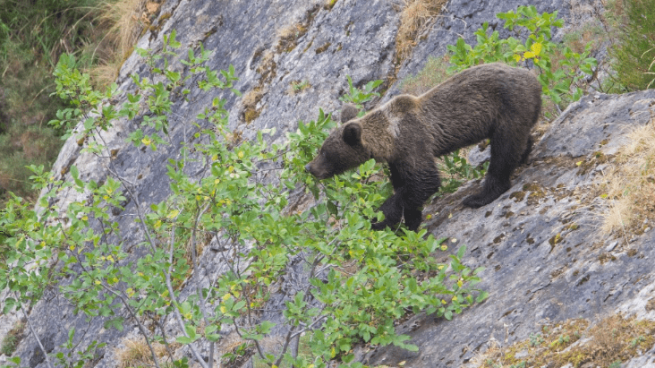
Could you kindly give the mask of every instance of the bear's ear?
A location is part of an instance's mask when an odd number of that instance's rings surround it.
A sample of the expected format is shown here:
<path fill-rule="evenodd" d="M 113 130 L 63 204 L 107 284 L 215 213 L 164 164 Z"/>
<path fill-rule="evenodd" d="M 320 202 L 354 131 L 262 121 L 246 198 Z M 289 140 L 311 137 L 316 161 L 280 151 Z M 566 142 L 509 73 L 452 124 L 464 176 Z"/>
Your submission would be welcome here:
<path fill-rule="evenodd" d="M 359 111 L 356 106 L 355 106 L 351 104 L 347 104 L 342 107 L 340 117 L 341 123 L 345 123 L 357 117 Z"/>
<path fill-rule="evenodd" d="M 361 127 L 359 123 L 354 122 L 345 125 L 343 131 L 343 139 L 347 144 L 351 146 L 355 146 L 361 143 Z"/>

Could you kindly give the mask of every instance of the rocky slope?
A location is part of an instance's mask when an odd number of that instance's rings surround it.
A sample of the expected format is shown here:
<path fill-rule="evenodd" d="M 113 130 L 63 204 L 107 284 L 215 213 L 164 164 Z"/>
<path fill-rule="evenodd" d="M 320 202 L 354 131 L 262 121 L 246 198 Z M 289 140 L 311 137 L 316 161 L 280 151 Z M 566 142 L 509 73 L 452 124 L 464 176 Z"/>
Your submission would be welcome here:
<path fill-rule="evenodd" d="M 575 317 L 594 318 L 621 308 L 648 316 L 642 306 L 652 295 L 652 230 L 628 240 L 599 235 L 597 230 L 604 205 L 592 188 L 602 168 L 594 160 L 594 153 L 614 154 L 623 145 L 625 128 L 649 122 L 655 94 L 651 91 L 621 96 L 589 96 L 571 107 L 552 125 L 537 145 L 530 164 L 517 173 L 513 188 L 496 202 L 477 210 L 463 209 L 458 200 L 479 184 L 470 183 L 452 195 L 435 201 L 423 213 L 433 215 L 428 227 L 435 235 L 452 237 L 452 243 L 468 244 L 467 264 L 486 267 L 483 287 L 491 293 L 489 300 L 446 323 L 427 316 L 415 316 L 403 327 L 420 348 L 418 354 L 391 348 L 360 352 L 362 362 L 419 367 L 453 367 L 470 364 L 489 347 L 492 337 L 509 343 L 527 338 L 543 323 L 560 321 Z M 143 153 L 123 140 L 138 124 L 134 121 L 121 120 L 104 136 L 110 149 L 117 150 L 114 166 L 122 176 L 134 177 L 139 198 L 145 205 L 163 200 L 169 192 L 166 176 L 166 159 L 178 155 L 181 144 L 197 131 L 188 122 L 215 97 L 225 98 L 230 112 L 230 126 L 244 129 L 244 138 L 251 138 L 257 130 L 276 126 L 279 140 L 300 121 L 314 120 L 320 107 L 328 112 L 340 109 L 339 98 L 347 88 L 346 74 L 359 86 L 376 79 L 393 81 L 382 100 L 399 93 L 399 80 L 420 70 L 430 55 L 439 55 L 462 34 L 470 43 L 474 40 L 473 32 L 485 21 L 494 21 L 496 13 L 516 8 L 522 2 L 494 0 L 453 0 L 446 2 L 441 12 L 409 58 L 397 64 L 395 48 L 401 5 L 388 1 L 341 0 L 328 7 L 324 1 L 261 1 L 255 6 L 246 2 L 170 0 L 162 5 L 161 18 L 139 41 L 138 47 L 161 51 L 163 35 L 177 29 L 180 59 L 201 44 L 212 53 L 208 65 L 213 69 L 224 69 L 233 64 L 240 79 L 234 87 L 243 93 L 242 99 L 230 93 L 216 97 L 193 87 L 188 102 L 176 101 L 170 127 L 171 145 Z M 103 328 L 102 317 L 86 321 L 51 290 L 29 315 L 47 351 L 52 351 L 66 340 L 69 327 L 86 332 L 85 339 L 109 342 L 95 359 L 97 366 L 115 367 L 114 350 L 123 337 L 134 334 L 134 326 L 127 326 L 123 332 Z M 109 171 L 91 155 L 81 154 L 75 140 L 67 141 L 52 171 L 69 179 L 66 168 L 75 163 L 84 179 L 102 180 Z M 570 24 L 576 25 L 593 15 L 598 6 L 594 1 L 547 0 L 531 2 L 541 11 L 556 11 Z M 144 236 L 129 215 L 135 204 L 127 203 L 123 212 L 116 214 L 126 245 L 138 243 Z M 118 80 L 122 92 L 136 89 L 128 75 L 144 73 L 143 59 L 134 53 L 124 64 Z M 33 337 L 26 336 L 16 352 L 31 368 L 46 366 Z M 209 277 L 222 268 L 218 258 L 210 255 L 203 259 L 203 277 Z M 14 314 L 0 316 L 0 331 L 8 331 L 18 318 Z M 60 193 L 59 204 L 64 204 L 80 195 L 72 191 Z M 292 83 L 306 83 L 308 87 L 297 93 L 291 90 Z"/>

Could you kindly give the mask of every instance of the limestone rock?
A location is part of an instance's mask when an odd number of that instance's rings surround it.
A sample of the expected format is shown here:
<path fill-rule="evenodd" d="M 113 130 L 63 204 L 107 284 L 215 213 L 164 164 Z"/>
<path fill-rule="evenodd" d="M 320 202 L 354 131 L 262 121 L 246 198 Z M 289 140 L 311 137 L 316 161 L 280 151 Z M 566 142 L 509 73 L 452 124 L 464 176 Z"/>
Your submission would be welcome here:
<path fill-rule="evenodd" d="M 488 300 L 447 322 L 423 315 L 416 316 L 401 327 L 421 349 L 415 353 L 388 347 L 359 355 L 363 363 L 393 365 L 405 360 L 407 367 L 456 367 L 468 365 L 475 354 L 486 349 L 492 336 L 513 341 L 526 338 L 541 322 L 602 315 L 621 307 L 634 312 L 646 307 L 653 281 L 654 231 L 644 233 L 628 246 L 638 252 L 630 257 L 622 240 L 598 235 L 598 214 L 605 204 L 590 191 L 599 172 L 597 166 L 583 173 L 575 163 L 598 151 L 611 156 L 625 143 L 625 130 L 649 121 L 655 90 L 619 96 L 591 95 L 570 106 L 536 145 L 528 165 L 517 171 L 512 189 L 488 206 L 475 210 L 461 208 L 460 199 L 478 187 L 479 183 L 469 183 L 453 194 L 436 200 L 423 211 L 434 216 L 426 225 L 438 237 L 447 236 L 469 246 L 465 261 L 470 267 L 486 266 L 481 287 L 491 292 Z M 498 0 L 453 0 L 446 3 L 440 16 L 409 58 L 396 66 L 395 38 L 399 22 L 398 9 L 391 0 L 340 0 L 330 9 L 323 1 L 263 0 L 254 5 L 247 1 L 169 0 L 162 5 L 161 14 L 166 14 L 139 41 L 137 46 L 160 52 L 164 35 L 175 29 L 182 46 L 173 64 L 181 73 L 188 71 L 178 62 L 201 44 L 212 53 L 208 65 L 213 69 L 224 69 L 233 64 L 239 80 L 235 86 L 244 95 L 240 98 L 228 92 L 216 95 L 205 93 L 191 83 L 189 101 L 175 100 L 170 121 L 170 143 L 154 152 L 137 150 L 124 140 L 140 123 L 140 118 L 118 121 L 103 137 L 110 149 L 117 151 L 111 169 L 133 181 L 138 198 L 145 206 L 162 201 L 170 194 L 166 174 L 167 159 L 179 155 L 181 145 L 198 130 L 190 122 L 214 97 L 225 98 L 230 112 L 230 126 L 244 129 L 244 138 L 252 138 L 257 130 L 275 127 L 279 133 L 273 139 L 281 140 L 302 121 L 314 120 L 320 108 L 333 113 L 341 109 L 339 98 L 347 88 L 346 74 L 351 76 L 356 87 L 376 79 L 396 80 L 379 101 L 385 101 L 398 93 L 401 78 L 419 71 L 430 55 L 440 55 L 461 35 L 471 43 L 475 32 L 485 20 L 494 25 L 496 13 L 513 9 L 525 2 Z M 100 367 L 116 367 L 115 349 L 123 338 L 132 334 L 135 326 L 126 325 L 123 331 L 103 327 L 105 318 L 85 319 L 52 288 L 29 313 L 38 335 L 50 353 L 67 340 L 67 331 L 74 326 L 86 341 L 108 342 L 107 346 L 96 354 L 94 365 Z M 104 180 L 110 168 L 90 154 L 82 154 L 73 137 L 64 146 L 52 171 L 60 177 L 71 179 L 64 169 L 76 164 L 82 179 Z M 596 1 L 533 0 L 539 11 L 559 11 L 559 17 L 578 22 L 590 15 L 575 9 L 595 6 Z M 145 76 L 146 66 L 135 52 L 123 64 L 118 80 L 122 103 L 136 88 L 129 76 L 134 73 Z M 131 216 L 135 204 L 127 202 L 123 211 L 115 213 L 125 245 L 136 244 L 145 236 Z M 27 334 L 15 353 L 32 368 L 46 366 L 33 337 Z M 206 279 L 225 268 L 217 254 L 212 252 L 202 259 L 201 276 Z M 63 206 L 82 195 L 74 191 L 61 191 L 57 203 Z M 18 319 L 15 315 L 0 317 L 0 331 Z M 613 260 L 602 264 L 597 258 L 604 253 L 611 253 Z M 307 87 L 296 93 L 292 85 L 305 82 Z M 191 165 L 186 168 L 192 175 L 202 168 Z M 629 367 L 646 366 L 644 360 Z M 281 296 L 272 302 L 284 302 Z"/>

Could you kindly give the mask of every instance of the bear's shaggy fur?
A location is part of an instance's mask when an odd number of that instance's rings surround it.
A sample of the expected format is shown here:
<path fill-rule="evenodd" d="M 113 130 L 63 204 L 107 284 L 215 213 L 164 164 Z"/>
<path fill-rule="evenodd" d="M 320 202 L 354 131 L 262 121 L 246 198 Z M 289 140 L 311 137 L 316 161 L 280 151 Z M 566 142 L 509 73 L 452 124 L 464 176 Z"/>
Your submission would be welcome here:
<path fill-rule="evenodd" d="M 306 170 L 321 180 L 358 166 L 371 158 L 388 163 L 395 193 L 379 208 L 385 215 L 384 221 L 372 225 L 375 230 L 396 224 L 404 217 L 407 228 L 416 231 L 421 222 L 422 208 L 425 201 L 440 188 L 440 180 L 434 158 L 473 144 L 487 138 L 491 138 L 491 161 L 482 191 L 464 199 L 464 205 L 476 208 L 490 203 L 511 187 L 510 175 L 517 166 L 526 161 L 532 146 L 530 132 L 540 116 L 542 86 L 529 70 L 494 63 L 473 67 L 454 76 L 420 96 L 399 95 L 360 118 L 356 118 L 357 110 L 351 106 L 343 107 L 341 115 L 342 125 L 330 134 L 322 146 L 317 157 L 306 166 Z"/>

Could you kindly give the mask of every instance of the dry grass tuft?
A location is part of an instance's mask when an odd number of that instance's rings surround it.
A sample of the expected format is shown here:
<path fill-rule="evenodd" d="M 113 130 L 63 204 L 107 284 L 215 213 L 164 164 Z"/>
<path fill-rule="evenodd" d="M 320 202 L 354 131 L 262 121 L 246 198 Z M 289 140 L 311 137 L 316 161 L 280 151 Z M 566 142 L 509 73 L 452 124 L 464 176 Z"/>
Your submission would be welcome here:
<path fill-rule="evenodd" d="M 602 197 L 607 198 L 610 203 L 608 212 L 604 213 L 602 230 L 606 235 L 616 230 L 622 233 L 631 232 L 641 234 L 649 225 L 643 221 L 655 221 L 655 118 L 650 123 L 634 130 L 628 136 L 631 143 L 624 147 L 615 160 L 615 164 L 609 170 L 600 186 Z"/>
<path fill-rule="evenodd" d="M 421 38 L 425 36 L 433 20 L 440 12 L 447 0 L 404 0 L 403 9 L 400 18 L 400 24 L 396 38 L 396 52 L 398 60 L 403 60 L 408 57 L 411 51 Z"/>
<path fill-rule="evenodd" d="M 299 94 L 308 89 L 312 87 L 308 80 L 295 80 L 290 83 L 290 86 L 287 91 L 287 94 L 292 95 Z"/>
<path fill-rule="evenodd" d="M 104 4 L 103 20 L 111 25 L 108 36 L 110 44 L 117 47 L 116 53 L 122 58 L 127 57 L 133 46 L 136 42 L 144 25 L 143 20 L 143 15 L 146 9 L 146 0 L 123 0 L 113 3 L 108 2 Z"/>
<path fill-rule="evenodd" d="M 94 51 L 101 61 L 89 71 L 93 78 L 97 86 L 105 86 L 114 82 L 123 63 L 132 52 L 138 39 L 159 13 L 161 4 L 153 1 L 141 0 L 120 0 L 115 2 L 109 1 L 105 2 L 102 7 L 102 14 L 99 18 L 102 26 L 106 29 L 106 34 Z"/>
<path fill-rule="evenodd" d="M 294 24 L 288 25 L 278 30 L 277 34 L 278 38 L 277 52 L 280 53 L 286 52 L 290 52 L 297 46 L 297 42 L 299 38 L 307 32 L 308 28 L 308 24 L 304 23 Z"/>
<path fill-rule="evenodd" d="M 142 338 L 137 340 L 129 339 L 122 342 L 123 347 L 115 349 L 115 353 L 118 367 L 123 368 L 142 366 L 150 367 L 155 365 L 154 364 L 150 350 L 145 340 Z M 160 358 L 167 356 L 165 346 L 161 344 L 153 342 L 152 345 L 156 355 Z"/>
<path fill-rule="evenodd" d="M 241 114 L 242 114 L 241 118 L 247 123 L 249 123 L 256 119 L 259 115 L 260 111 L 257 107 L 257 103 L 262 99 L 263 95 L 262 88 L 260 87 L 255 87 L 243 96 L 242 101 L 242 105 L 243 105 Z"/>

